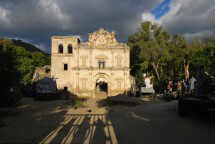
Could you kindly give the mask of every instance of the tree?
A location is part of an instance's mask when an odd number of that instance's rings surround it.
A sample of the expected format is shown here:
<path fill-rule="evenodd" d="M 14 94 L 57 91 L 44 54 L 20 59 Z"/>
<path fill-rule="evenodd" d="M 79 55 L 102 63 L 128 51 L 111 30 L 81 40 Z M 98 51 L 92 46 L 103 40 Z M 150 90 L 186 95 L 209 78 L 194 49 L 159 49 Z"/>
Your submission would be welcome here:
<path fill-rule="evenodd" d="M 168 46 L 169 54 L 169 59 L 167 60 L 166 61 L 168 65 L 168 69 L 170 70 L 171 76 L 174 78 L 172 79 L 176 79 L 181 72 L 184 71 L 184 76 L 188 78 L 189 76 L 189 68 L 188 55 L 190 55 L 188 50 L 187 43 L 185 39 L 185 38 L 180 35 L 173 35 L 171 41 L 170 45 Z"/>
<path fill-rule="evenodd" d="M 167 32 L 160 26 L 149 22 L 143 22 L 137 32 L 131 35 L 128 40 L 128 44 L 131 48 L 131 74 L 136 77 L 137 80 L 142 80 L 142 72 L 152 72 L 155 74 L 159 84 L 164 82 L 169 79 L 176 80 L 183 78 L 183 79 L 188 80 L 189 78 L 189 73 L 195 71 L 195 67 L 199 65 L 204 65 L 206 70 L 211 73 L 215 75 L 215 38 L 210 38 L 205 40 L 193 39 L 192 42 L 187 42 L 183 36 L 179 35 L 171 35 Z"/>
<path fill-rule="evenodd" d="M 31 83 L 33 73 L 34 73 L 36 67 L 38 67 L 50 64 L 50 57 L 47 55 L 39 51 L 40 52 L 35 52 L 35 48 L 33 52 L 28 50 L 33 48 L 29 47 L 31 48 L 25 48 L 21 46 L 19 46 L 11 40 L 7 39 L 0 39 L 0 80 L 2 84 L 1 89 L 2 87 L 2 91 L 0 105 L 4 104 L 5 105 L 7 106 L 13 104 L 18 101 L 21 95 L 20 88 L 20 87 L 25 86 Z M 29 46 L 27 45 L 25 44 L 25 46 Z"/>
<path fill-rule="evenodd" d="M 36 52 L 32 53 L 32 58 L 34 67 L 41 67 L 45 65 L 50 64 L 50 57 L 49 56 L 42 54 L 44 53 L 39 52 Z"/>
<path fill-rule="evenodd" d="M 192 58 L 191 63 L 194 67 L 200 65 L 202 65 L 206 68 L 204 69 L 210 73 L 210 74 L 215 75 L 215 39 L 211 38 L 207 40 L 206 40 L 203 42 L 202 43 L 201 49 L 200 49 L 193 54 Z"/>
<path fill-rule="evenodd" d="M 14 65 L 19 72 L 20 74 L 21 80 L 20 78 L 20 83 L 25 84 L 27 84 L 31 83 L 33 73 L 34 73 L 36 67 L 40 67 L 45 65 L 49 65 L 50 63 L 50 56 L 39 51 L 35 51 L 35 48 L 33 52 L 32 51 L 28 51 L 28 49 L 31 49 L 31 47 L 29 48 L 25 47 L 25 48 L 21 46 L 17 46 L 17 42 L 16 40 L 14 44 L 14 41 L 7 39 L 0 39 L 0 45 L 4 46 L 4 49 L 8 52 L 9 50 L 11 54 L 14 58 L 15 63 Z M 29 46 L 27 45 L 25 44 L 25 46 Z"/>
<path fill-rule="evenodd" d="M 161 27 L 155 24 L 153 24 L 149 22 L 145 22 L 143 23 L 142 23 L 138 31 L 129 37 L 128 44 L 131 48 L 131 54 L 132 54 L 131 58 L 132 71 L 135 72 L 141 73 L 145 70 L 149 70 L 150 66 L 151 66 L 158 80 L 160 80 L 160 75 L 159 71 L 160 65 L 163 59 L 168 52 L 167 46 L 168 46 L 170 38 L 170 35 Z M 135 58 L 138 60 L 133 60 L 133 58 Z"/>
<path fill-rule="evenodd" d="M 20 74 L 16 67 L 16 62 L 15 58 L 12 53 L 12 52 L 5 49 L 3 45 L 0 45 L 0 80 L 2 84 L 1 85 L 1 93 L 0 98 L 1 96 L 0 106 L 4 105 L 5 106 L 10 105 L 16 102 L 17 100 L 15 97 L 15 92 L 13 96 L 10 94 L 11 90 L 16 88 L 19 84 L 20 78 Z"/>

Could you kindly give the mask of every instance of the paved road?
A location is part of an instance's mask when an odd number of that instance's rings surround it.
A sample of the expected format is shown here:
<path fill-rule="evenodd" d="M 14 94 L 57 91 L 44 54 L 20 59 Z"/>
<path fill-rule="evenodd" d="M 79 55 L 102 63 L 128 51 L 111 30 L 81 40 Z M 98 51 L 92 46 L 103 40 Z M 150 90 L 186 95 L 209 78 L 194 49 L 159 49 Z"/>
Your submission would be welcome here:
<path fill-rule="evenodd" d="M 196 115 L 191 116 L 186 118 L 182 118 L 177 115 L 177 101 L 167 102 L 169 103 L 164 102 L 148 104 L 143 104 L 135 107 L 115 106 L 111 108 L 107 111 L 103 109 L 96 108 L 89 112 L 87 108 L 81 110 L 63 109 L 63 112 L 59 107 L 63 105 L 59 102 L 50 103 L 49 110 L 46 108 L 49 103 L 44 103 L 39 107 L 32 107 L 32 110 L 26 111 L 15 116 L 4 119 L 6 123 L 6 127 L 0 127 L 0 143 L 8 142 L 12 143 L 16 142 L 23 143 L 48 143 L 53 144 L 60 143 L 65 144 L 69 143 L 76 144 L 118 144 L 165 144 L 169 143 L 174 144 L 215 144 L 215 119 L 212 114 L 207 118 L 203 119 Z M 46 113 L 42 111 L 46 109 Z M 37 106 L 38 102 L 34 105 Z"/>
<path fill-rule="evenodd" d="M 62 123 L 55 129 L 48 134 L 40 143 L 43 144 L 53 143 L 54 144 L 91 144 L 116 144 L 118 143 L 112 123 L 107 117 L 106 115 L 100 114 L 90 114 L 80 115 L 74 114 L 76 115 L 67 115 L 67 116 L 66 120 Z"/>
<path fill-rule="evenodd" d="M 198 115 L 193 115 L 186 118 L 182 118 L 177 115 L 177 101 L 172 101 L 174 102 L 155 104 L 150 104 L 142 106 L 139 106 L 135 108 L 120 108 L 110 113 L 111 120 L 116 133 L 117 138 L 119 143 L 126 144 L 186 144 L 215 144 L 215 118 L 211 115 L 207 118 L 204 119 L 199 117 Z"/>
<path fill-rule="evenodd" d="M 54 130 L 46 137 L 40 143 L 82 143 L 89 144 L 87 143 L 98 144 L 115 144 L 119 143 L 126 144 L 165 144 L 169 143 L 178 144 L 215 144 L 215 122 L 211 116 L 208 118 L 203 119 L 197 115 L 193 115 L 186 118 L 182 118 L 177 115 L 177 101 L 172 101 L 174 102 L 165 103 L 147 104 L 135 107 L 131 107 L 117 106 L 113 107 L 107 114 L 102 114 L 98 115 L 94 114 L 90 115 L 86 114 L 78 115 L 68 115 L 68 124 L 62 125 Z"/>

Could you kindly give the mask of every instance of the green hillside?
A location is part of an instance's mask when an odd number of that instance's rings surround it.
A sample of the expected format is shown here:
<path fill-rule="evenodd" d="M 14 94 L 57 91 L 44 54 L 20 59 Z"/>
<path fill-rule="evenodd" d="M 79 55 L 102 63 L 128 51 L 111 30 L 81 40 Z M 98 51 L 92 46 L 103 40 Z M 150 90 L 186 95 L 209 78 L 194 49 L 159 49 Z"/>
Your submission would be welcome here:
<path fill-rule="evenodd" d="M 25 48 L 27 51 L 32 52 L 38 52 L 45 53 L 37 47 L 30 43 L 25 42 L 21 40 L 10 39 L 0 38 L 0 44 L 9 43 L 13 44 L 13 45 Z"/>
<path fill-rule="evenodd" d="M 33 45 L 29 43 L 25 42 L 21 40 L 16 40 L 12 39 L 12 42 L 17 46 L 23 47 L 24 48 L 28 51 L 33 52 L 44 52 L 40 50 L 40 49 Z"/>
<path fill-rule="evenodd" d="M 5 58 L 0 58 L 2 62 L 6 63 L 5 64 L 5 67 L 9 66 L 9 60 L 7 59 L 11 59 L 13 60 L 13 64 L 15 68 L 19 74 L 19 82 L 22 83 L 26 84 L 31 82 L 32 78 L 32 76 L 36 68 L 37 67 L 41 67 L 45 65 L 49 65 L 50 63 L 50 56 L 42 51 L 40 49 L 33 45 L 29 43 L 24 42 L 20 40 L 2 39 L 0 39 L 0 52 L 8 55 L 8 57 L 4 59 Z M 3 66 L 0 66 L 1 69 L 4 69 Z"/>

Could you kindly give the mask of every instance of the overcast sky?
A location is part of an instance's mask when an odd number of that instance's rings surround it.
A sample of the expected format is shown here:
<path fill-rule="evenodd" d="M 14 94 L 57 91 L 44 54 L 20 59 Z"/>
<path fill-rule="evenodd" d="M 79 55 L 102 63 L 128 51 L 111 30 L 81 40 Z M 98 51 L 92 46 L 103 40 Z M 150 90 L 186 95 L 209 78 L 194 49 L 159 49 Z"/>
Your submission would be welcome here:
<path fill-rule="evenodd" d="M 0 0 L 0 37 L 7 37 L 21 39 L 37 45 L 42 49 L 46 51 L 50 51 L 50 37 L 53 35 L 80 35 L 83 40 L 86 40 L 88 33 L 96 30 L 102 27 L 116 32 L 120 41 L 127 41 L 128 35 L 135 32 L 141 22 L 150 20 L 150 21 L 158 23 L 165 27 L 169 32 L 175 34 L 177 33 L 182 34 L 189 38 L 192 37 L 206 37 L 215 35 L 215 0 Z"/>

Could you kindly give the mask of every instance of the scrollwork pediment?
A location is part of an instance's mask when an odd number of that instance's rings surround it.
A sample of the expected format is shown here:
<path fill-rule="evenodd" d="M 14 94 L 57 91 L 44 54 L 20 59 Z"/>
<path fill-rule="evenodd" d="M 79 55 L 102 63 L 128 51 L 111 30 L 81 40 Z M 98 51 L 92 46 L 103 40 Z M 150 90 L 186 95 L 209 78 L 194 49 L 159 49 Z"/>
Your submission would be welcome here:
<path fill-rule="evenodd" d="M 99 47 L 100 46 L 107 46 L 114 45 L 118 43 L 116 39 L 115 34 L 114 32 L 109 32 L 103 29 L 100 29 L 97 31 L 89 34 L 89 44 L 93 46 Z"/>

